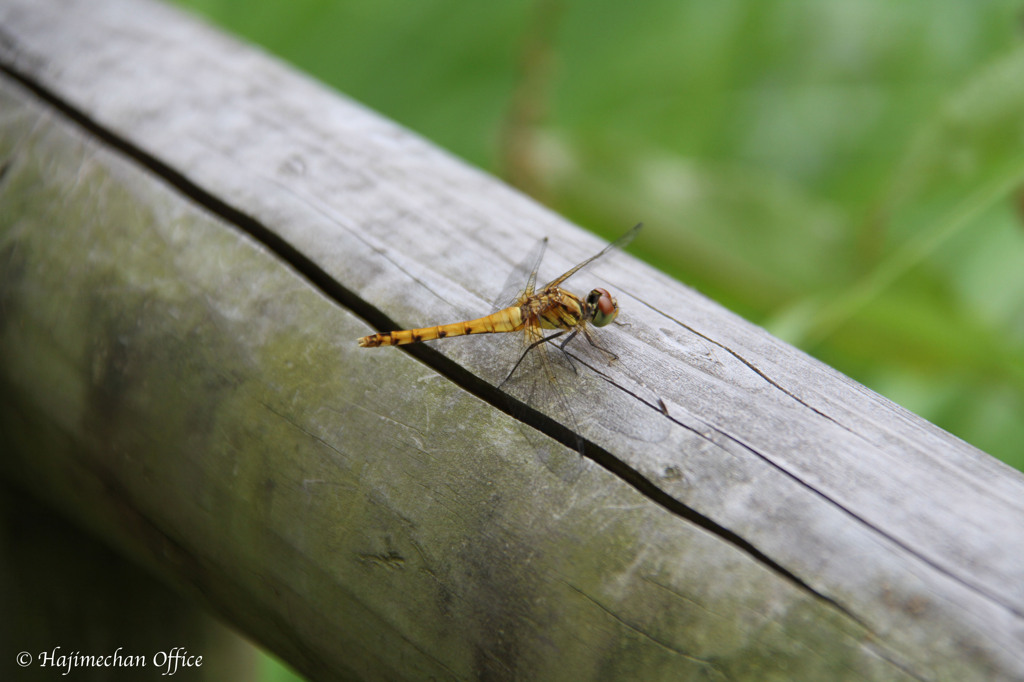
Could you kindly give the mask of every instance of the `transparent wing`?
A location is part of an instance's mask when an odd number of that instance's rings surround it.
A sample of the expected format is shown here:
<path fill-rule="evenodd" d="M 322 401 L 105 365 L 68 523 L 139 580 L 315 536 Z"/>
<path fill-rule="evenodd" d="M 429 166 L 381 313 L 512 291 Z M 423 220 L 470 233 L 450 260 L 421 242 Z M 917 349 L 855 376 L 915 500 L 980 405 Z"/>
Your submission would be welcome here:
<path fill-rule="evenodd" d="M 545 253 L 548 241 L 547 236 L 538 242 L 521 262 L 516 265 L 505 282 L 500 293 L 494 302 L 495 310 L 501 310 L 515 304 L 523 295 L 528 296 L 533 294 L 535 288 L 537 271 Z"/>
<path fill-rule="evenodd" d="M 642 227 L 643 223 L 638 223 L 614 242 L 608 245 L 598 253 L 580 263 L 543 287 L 544 290 L 554 288 L 559 286 L 566 280 L 594 262 L 613 251 L 625 248 L 635 237 Z"/>
<path fill-rule="evenodd" d="M 599 409 L 593 410 L 597 396 L 607 392 L 586 390 L 590 381 L 608 381 L 608 375 L 600 370 L 608 367 L 610 352 L 603 349 L 584 323 L 575 331 L 582 332 L 563 350 L 560 344 L 570 337 L 564 332 L 544 331 L 533 319 L 520 334 L 501 335 L 516 339 L 509 348 L 493 354 L 496 369 L 503 366 L 505 372 L 515 368 L 499 385 L 526 404 L 546 411 L 576 434 L 577 448 L 582 454 L 584 445 L 579 415 L 605 414 Z M 547 239 L 542 239 L 513 271 L 496 302 L 499 308 L 504 308 L 535 293 L 537 272 L 547 246 Z M 568 278 L 612 251 L 625 247 L 642 227 L 638 224 L 597 254 L 579 264 L 543 288 L 557 287 Z M 628 394 L 617 390 L 601 400 L 623 401 Z M 558 339 L 533 345 L 545 336 Z M 622 410 L 632 409 L 633 404 L 626 400 Z M 661 403 L 660 398 L 656 398 L 648 405 Z M 644 433 L 655 432 L 650 426 Z M 634 385 L 642 386 L 642 382 L 632 381 Z M 627 372 L 633 380 L 636 375 Z M 585 367 L 594 371 L 584 371 Z"/>
<path fill-rule="evenodd" d="M 529 349 L 514 373 L 502 384 L 503 388 L 526 404 L 546 411 L 575 434 L 577 451 L 582 455 L 584 442 L 576 415 L 569 399 L 570 387 L 578 389 L 579 377 L 555 341 L 532 345 L 544 337 L 543 331 L 536 325 L 530 325 L 520 337 L 522 351 Z M 562 335 L 559 340 L 566 338 Z"/>

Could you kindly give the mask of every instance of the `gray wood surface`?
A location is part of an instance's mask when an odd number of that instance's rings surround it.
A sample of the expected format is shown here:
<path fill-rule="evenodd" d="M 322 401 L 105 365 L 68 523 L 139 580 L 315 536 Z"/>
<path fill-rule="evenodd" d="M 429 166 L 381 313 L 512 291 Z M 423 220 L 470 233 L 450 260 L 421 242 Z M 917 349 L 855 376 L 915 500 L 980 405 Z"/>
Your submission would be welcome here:
<path fill-rule="evenodd" d="M 143 0 L 6 0 L 0 7 L 0 371 L 2 472 L 62 508 L 315 678 L 376 679 L 800 679 L 1024 679 L 1024 477 L 623 253 L 570 281 L 575 292 L 600 284 L 616 292 L 626 327 L 599 330 L 621 361 L 580 371 L 570 419 L 585 441 L 582 458 L 557 403 L 508 404 L 494 388 L 507 369 L 496 357 L 501 338 L 453 339 L 414 351 L 357 348 L 355 338 L 375 330 L 366 321 L 416 326 L 485 315 L 512 267 L 541 236 L 552 239 L 543 275 L 552 275 L 600 249 L 602 242 L 381 117 L 171 8 Z"/>

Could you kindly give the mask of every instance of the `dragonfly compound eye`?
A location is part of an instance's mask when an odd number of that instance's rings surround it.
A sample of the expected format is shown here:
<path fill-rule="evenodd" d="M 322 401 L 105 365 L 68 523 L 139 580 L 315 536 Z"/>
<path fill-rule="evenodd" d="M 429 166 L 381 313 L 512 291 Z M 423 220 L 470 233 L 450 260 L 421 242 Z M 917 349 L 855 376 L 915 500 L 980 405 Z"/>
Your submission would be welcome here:
<path fill-rule="evenodd" d="M 616 301 L 608 291 L 602 288 L 596 288 L 587 296 L 587 302 L 592 310 L 592 323 L 599 328 L 613 322 L 618 313 L 618 307 Z"/>

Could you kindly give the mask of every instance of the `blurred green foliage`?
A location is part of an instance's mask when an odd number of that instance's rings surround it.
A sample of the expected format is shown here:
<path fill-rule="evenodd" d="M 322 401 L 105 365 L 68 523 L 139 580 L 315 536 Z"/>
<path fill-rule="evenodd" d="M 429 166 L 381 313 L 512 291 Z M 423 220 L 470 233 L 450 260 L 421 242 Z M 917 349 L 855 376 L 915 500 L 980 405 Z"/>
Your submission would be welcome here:
<path fill-rule="evenodd" d="M 284 663 L 272 655 L 265 653 L 263 655 L 263 662 L 260 677 L 261 682 L 295 682 L 304 678 Z"/>
<path fill-rule="evenodd" d="M 1024 1 L 738 0 L 625 3 L 594 0 L 476 3 L 448 0 L 178 0 L 473 163 L 509 180 L 575 221 L 611 237 L 640 219 L 649 227 L 631 251 L 902 405 L 1020 469 L 1024 463 Z"/>

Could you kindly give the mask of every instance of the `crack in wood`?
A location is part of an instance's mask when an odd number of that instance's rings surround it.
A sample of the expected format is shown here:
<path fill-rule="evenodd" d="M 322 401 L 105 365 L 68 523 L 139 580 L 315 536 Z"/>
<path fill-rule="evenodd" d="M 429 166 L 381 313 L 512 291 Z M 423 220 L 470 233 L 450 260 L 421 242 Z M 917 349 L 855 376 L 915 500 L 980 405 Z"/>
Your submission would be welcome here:
<path fill-rule="evenodd" d="M 727 352 L 771 386 L 796 402 L 839 427 L 862 439 L 860 434 L 841 423 L 834 418 L 810 404 L 780 384 L 746 358 L 733 349 L 719 341 L 702 333 L 684 322 L 679 320 L 659 309 L 645 303 L 649 309 L 662 316 L 701 339 Z"/>
<path fill-rule="evenodd" d="M 782 466 L 766 454 L 749 445 L 734 435 L 710 423 L 700 420 L 705 426 L 754 455 L 816 496 L 824 500 L 856 521 L 943 575 L 984 597 L 1018 617 L 1024 617 L 1024 612 L 1001 600 L 997 594 L 969 582 L 886 531 L 804 480 L 796 474 Z M 805 401 L 784 387 L 734 350 L 658 309 L 648 305 L 650 309 L 704 340 L 727 352 L 773 387 L 796 402 L 860 439 L 861 435 Z M 666 416 L 681 426 L 707 439 L 716 445 L 723 447 L 697 429 L 678 420 L 666 412 Z"/>
<path fill-rule="evenodd" d="M 657 645 L 688 660 L 706 667 L 725 678 L 730 679 L 710 661 L 689 653 L 663 641 L 630 622 L 581 589 L 562 579 L 561 582 L 596 606 L 616 621 L 630 630 L 651 641 Z"/>

